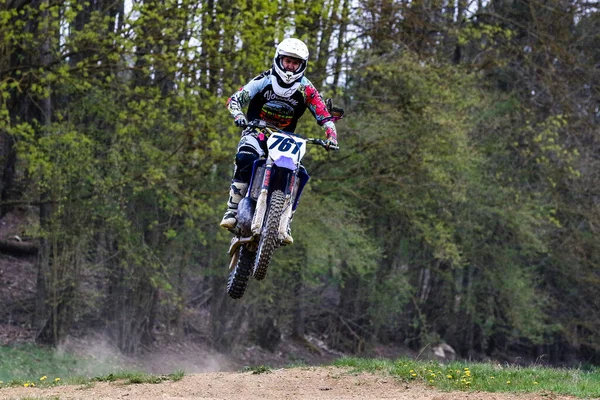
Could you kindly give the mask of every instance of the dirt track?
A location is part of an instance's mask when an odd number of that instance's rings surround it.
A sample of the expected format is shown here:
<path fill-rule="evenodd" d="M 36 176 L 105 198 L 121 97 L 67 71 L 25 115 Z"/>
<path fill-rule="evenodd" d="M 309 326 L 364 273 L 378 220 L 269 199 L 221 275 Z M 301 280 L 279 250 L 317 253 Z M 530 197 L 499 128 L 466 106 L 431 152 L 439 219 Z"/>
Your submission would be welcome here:
<path fill-rule="evenodd" d="M 0 389 L 0 399 L 38 398 L 43 399 L 92 399 L 96 400 L 111 399 L 143 400 L 156 399 L 205 399 L 268 400 L 299 399 L 313 400 L 330 399 L 361 399 L 365 400 L 384 399 L 413 400 L 457 400 L 461 399 L 476 400 L 568 400 L 575 398 L 563 396 L 543 395 L 522 395 L 474 392 L 459 392 L 445 393 L 416 384 L 407 384 L 388 376 L 367 374 L 353 375 L 343 369 L 331 367 L 308 367 L 273 370 L 267 373 L 254 374 L 250 372 L 217 372 L 188 375 L 178 382 L 165 382 L 158 384 L 140 384 L 98 383 L 87 386 L 60 386 L 46 389 L 24 387 Z"/>

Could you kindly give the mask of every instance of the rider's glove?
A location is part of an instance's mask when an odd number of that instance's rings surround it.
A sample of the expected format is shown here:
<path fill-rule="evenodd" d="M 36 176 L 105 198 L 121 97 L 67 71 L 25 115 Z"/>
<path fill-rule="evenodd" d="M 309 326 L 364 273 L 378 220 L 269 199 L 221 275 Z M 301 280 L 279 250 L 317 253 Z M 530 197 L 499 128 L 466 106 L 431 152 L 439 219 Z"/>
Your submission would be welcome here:
<path fill-rule="evenodd" d="M 332 122 L 328 122 L 325 124 L 326 128 L 326 142 L 328 150 L 330 146 L 338 146 L 336 128 L 335 130 L 335 126 Z"/>
<path fill-rule="evenodd" d="M 239 127 L 244 127 L 247 125 L 247 121 L 245 116 L 243 115 L 245 114 L 239 114 L 234 117 L 234 119 L 235 125 Z"/>
<path fill-rule="evenodd" d="M 330 139 L 326 140 L 325 145 L 327 150 L 330 150 L 331 147 L 336 147 L 337 149 L 338 145 L 337 140 L 333 138 L 334 139 Z"/>

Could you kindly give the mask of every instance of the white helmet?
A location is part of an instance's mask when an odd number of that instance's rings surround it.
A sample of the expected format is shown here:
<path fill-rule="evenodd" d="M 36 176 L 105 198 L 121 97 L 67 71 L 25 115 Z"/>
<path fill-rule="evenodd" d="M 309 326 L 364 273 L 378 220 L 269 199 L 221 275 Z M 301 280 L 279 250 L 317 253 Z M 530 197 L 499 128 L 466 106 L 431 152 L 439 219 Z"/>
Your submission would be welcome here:
<path fill-rule="evenodd" d="M 309 53 L 307 46 L 301 40 L 293 38 L 286 38 L 277 47 L 273 63 L 273 68 L 280 79 L 277 79 L 284 85 L 290 85 L 302 78 L 306 69 Z M 297 71 L 286 71 L 283 66 L 281 59 L 284 56 L 294 57 L 303 61 Z"/>

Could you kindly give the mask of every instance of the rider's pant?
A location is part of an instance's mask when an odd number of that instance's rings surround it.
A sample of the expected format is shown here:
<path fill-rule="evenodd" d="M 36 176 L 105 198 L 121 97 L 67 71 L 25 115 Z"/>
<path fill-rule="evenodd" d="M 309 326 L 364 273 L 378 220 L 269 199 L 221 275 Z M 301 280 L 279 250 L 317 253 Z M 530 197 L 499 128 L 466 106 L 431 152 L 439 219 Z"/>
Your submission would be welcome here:
<path fill-rule="evenodd" d="M 265 155 L 266 144 L 266 140 L 261 140 L 255 132 L 250 132 L 242 137 L 239 142 L 235 159 L 235 170 L 233 178 L 236 181 L 245 183 L 249 183 L 251 177 L 253 164 L 255 160 Z"/>

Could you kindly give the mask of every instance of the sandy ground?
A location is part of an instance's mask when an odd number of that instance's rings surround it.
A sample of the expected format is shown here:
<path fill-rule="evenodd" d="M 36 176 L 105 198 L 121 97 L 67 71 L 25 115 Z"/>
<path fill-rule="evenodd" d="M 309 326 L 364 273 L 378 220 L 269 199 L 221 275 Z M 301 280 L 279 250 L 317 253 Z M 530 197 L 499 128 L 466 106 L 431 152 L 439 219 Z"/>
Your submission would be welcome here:
<path fill-rule="evenodd" d="M 266 373 L 238 372 L 216 372 L 188 375 L 176 382 L 169 381 L 157 384 L 146 384 L 98 383 L 81 386 L 60 386 L 49 388 L 10 388 L 0 389 L 0 399 L 43 399 L 47 400 L 86 399 L 102 400 L 111 399 L 143 400 L 156 399 L 204 399 L 269 400 L 298 399 L 314 400 L 331 399 L 361 399 L 365 400 L 384 399 L 413 400 L 457 400 L 461 399 L 474 400 L 573 400 L 573 397 L 552 395 L 547 393 L 518 395 L 514 394 L 470 392 L 442 392 L 417 384 L 408 384 L 388 376 L 362 373 L 358 375 L 350 373 L 346 370 L 333 367 L 305 367 L 299 368 L 272 370 Z"/>

